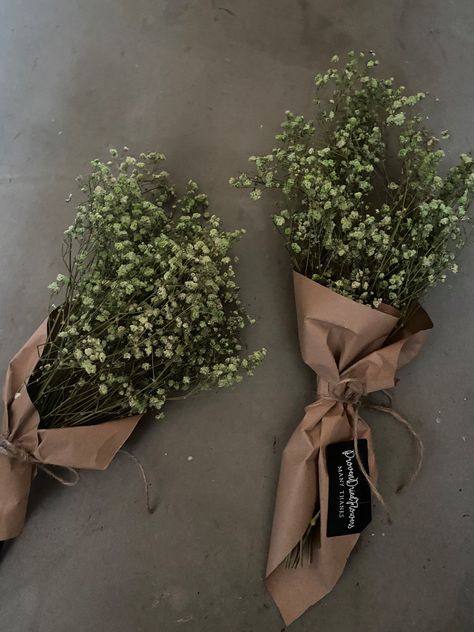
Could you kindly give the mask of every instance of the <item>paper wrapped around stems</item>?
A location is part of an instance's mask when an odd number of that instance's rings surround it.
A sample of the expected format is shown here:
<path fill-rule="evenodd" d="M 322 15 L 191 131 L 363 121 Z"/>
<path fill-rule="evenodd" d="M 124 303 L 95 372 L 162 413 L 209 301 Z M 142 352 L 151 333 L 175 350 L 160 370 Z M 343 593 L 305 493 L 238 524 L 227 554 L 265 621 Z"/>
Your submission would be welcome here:
<path fill-rule="evenodd" d="M 362 395 L 395 386 L 395 372 L 418 354 L 432 326 L 431 320 L 420 306 L 403 328 L 397 328 L 399 317 L 397 310 L 384 305 L 375 309 L 348 299 L 298 273 L 293 273 L 300 345 L 303 360 L 318 376 L 318 399 L 306 408 L 304 417 L 292 435 L 283 453 L 266 573 L 266 584 L 281 613 L 286 624 L 290 624 L 308 608 L 330 592 L 341 575 L 360 534 L 326 538 L 328 499 L 328 475 L 325 460 L 325 448 L 328 444 L 352 440 L 352 422 L 355 408 L 336 400 L 344 399 L 348 386 Z M 320 519 L 316 525 L 317 537 L 313 538 L 312 560 L 296 568 L 286 568 L 285 559 L 305 533 L 318 503 L 320 508 Z M 368 439 L 369 473 L 374 483 L 377 475 L 370 430 L 366 423 L 359 417 L 358 438 Z"/>
<path fill-rule="evenodd" d="M 47 338 L 47 321 L 46 319 L 9 363 L 4 388 L 4 408 L 0 434 L 10 442 L 26 451 L 41 463 L 76 468 L 96 469 L 101 470 L 106 469 L 115 455 L 128 438 L 140 419 L 140 415 L 89 426 L 83 426 L 48 429 L 39 429 L 40 417 L 29 396 L 25 385 L 40 357 Z M 0 454 L 0 541 L 18 536 L 23 529 L 31 483 L 36 471 L 36 464 L 13 459 Z"/>

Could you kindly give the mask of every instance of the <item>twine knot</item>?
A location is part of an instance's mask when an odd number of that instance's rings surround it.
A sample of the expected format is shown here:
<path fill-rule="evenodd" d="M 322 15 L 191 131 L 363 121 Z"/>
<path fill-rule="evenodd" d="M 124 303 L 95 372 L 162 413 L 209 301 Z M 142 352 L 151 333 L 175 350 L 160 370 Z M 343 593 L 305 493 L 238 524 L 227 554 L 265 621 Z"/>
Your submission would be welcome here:
<path fill-rule="evenodd" d="M 331 401 L 336 401 L 346 405 L 359 406 L 362 399 L 366 394 L 363 382 L 356 378 L 346 378 L 336 383 L 332 383 L 324 381 L 318 380 L 318 398 Z"/>
<path fill-rule="evenodd" d="M 10 459 L 31 464 L 64 486 L 74 486 L 79 482 L 80 476 L 76 469 L 71 467 L 62 465 L 57 467 L 61 468 L 72 476 L 72 478 L 67 478 L 55 472 L 52 466 L 44 463 L 39 460 L 23 447 L 8 440 L 8 439 L 0 435 L 0 454 Z"/>
<path fill-rule="evenodd" d="M 348 378 L 334 384 L 323 382 L 318 384 L 318 393 L 319 399 L 327 400 L 340 403 L 344 406 L 351 406 L 354 414 L 347 416 L 351 425 L 355 456 L 360 469 L 375 496 L 386 512 L 389 525 L 392 522 L 390 512 L 384 499 L 377 487 L 370 477 L 360 457 L 358 446 L 358 437 L 359 407 L 363 404 L 368 408 L 388 415 L 403 424 L 415 442 L 417 450 L 417 459 L 416 466 L 408 480 L 397 487 L 396 494 L 400 493 L 404 488 L 412 484 L 421 470 L 423 459 L 424 447 L 421 439 L 409 421 L 392 407 L 392 395 L 386 390 L 381 391 L 388 399 L 388 406 L 379 405 L 366 400 L 367 395 L 363 383 L 358 378 Z"/>
<path fill-rule="evenodd" d="M 52 465 L 43 463 L 27 450 L 21 446 L 8 440 L 5 436 L 0 436 L 0 455 L 10 459 L 30 464 L 42 471 L 62 485 L 71 487 L 76 485 L 80 479 L 78 471 L 74 468 L 63 465 L 55 466 L 72 475 L 71 480 L 55 472 Z M 146 500 L 146 505 L 148 513 L 152 514 L 154 509 L 151 505 L 149 495 L 149 484 L 143 467 L 139 459 L 133 454 L 123 449 L 119 451 L 134 460 L 140 471 L 144 485 Z"/>

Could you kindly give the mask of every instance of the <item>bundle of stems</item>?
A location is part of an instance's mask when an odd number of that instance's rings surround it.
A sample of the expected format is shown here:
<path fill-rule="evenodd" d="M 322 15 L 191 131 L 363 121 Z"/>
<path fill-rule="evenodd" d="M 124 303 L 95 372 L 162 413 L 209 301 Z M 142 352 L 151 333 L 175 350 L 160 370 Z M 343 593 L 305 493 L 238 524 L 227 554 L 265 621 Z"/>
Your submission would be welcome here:
<path fill-rule="evenodd" d="M 383 302 L 399 309 L 404 322 L 427 289 L 445 280 L 447 271 L 457 272 L 456 252 L 465 242 L 469 222 L 467 211 L 474 192 L 474 163 L 469 155 L 461 154 L 459 162 L 443 175 L 439 171 L 444 155 L 439 139 L 425 129 L 419 104 L 427 95 L 422 92 L 407 96 L 404 86 L 396 86 L 393 78 L 378 78 L 377 73 L 378 60 L 372 55 L 350 53 L 345 64 L 340 65 L 338 56 L 332 57 L 333 67 L 315 77 L 316 91 L 314 121 L 287 111 L 282 131 L 276 137 L 278 144 L 269 154 L 249 157 L 256 170 L 230 179 L 235 187 L 250 188 L 252 199 L 259 199 L 265 189 L 277 189 L 283 203 L 273 219 L 284 240 L 295 270 L 353 300 L 376 307 Z M 439 137 L 448 138 L 446 129 Z"/>
<path fill-rule="evenodd" d="M 209 214 L 207 198 L 191 180 L 181 197 L 160 165 L 165 156 L 156 153 L 142 154 L 137 158 L 111 150 L 111 159 L 106 163 L 94 159 L 89 177 L 79 179 L 85 200 L 78 208 L 74 224 L 66 230 L 62 254 L 66 269 L 50 286 L 57 307 L 51 304 L 47 339 L 40 359 L 26 386 L 41 419 L 40 428 L 93 424 L 154 410 L 161 416 L 163 405 L 167 400 L 238 382 L 263 359 L 264 349 L 242 357 L 240 339 L 242 330 L 251 320 L 241 306 L 229 249 L 244 231 L 225 232 L 221 227 L 219 217 Z"/>

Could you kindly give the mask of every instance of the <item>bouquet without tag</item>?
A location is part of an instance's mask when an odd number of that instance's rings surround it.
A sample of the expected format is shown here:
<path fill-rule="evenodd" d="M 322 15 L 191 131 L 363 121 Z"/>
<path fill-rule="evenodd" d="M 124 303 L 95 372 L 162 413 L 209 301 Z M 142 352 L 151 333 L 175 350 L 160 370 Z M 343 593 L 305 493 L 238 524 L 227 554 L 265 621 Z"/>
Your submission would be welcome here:
<path fill-rule="evenodd" d="M 76 468 L 105 469 L 136 426 L 145 411 L 154 410 L 160 418 L 165 402 L 216 387 L 228 386 L 240 381 L 243 373 L 250 373 L 263 358 L 264 350 L 241 356 L 240 332 L 250 320 L 241 306 L 229 249 L 244 231 L 225 232 L 217 216 L 209 214 L 207 198 L 192 181 L 180 197 L 160 164 L 165 156 L 154 153 L 143 154 L 138 158 L 113 151 L 109 162 L 93 161 L 90 175 L 80 182 L 86 200 L 78 208 L 74 224 L 66 231 L 62 254 L 67 269 L 50 287 L 60 306 L 52 305 L 49 316 L 9 363 L 4 390 L 4 411 L 0 436 L 0 541 L 16 537 L 23 529 L 31 480 L 39 468 L 66 485 L 77 482 Z"/>

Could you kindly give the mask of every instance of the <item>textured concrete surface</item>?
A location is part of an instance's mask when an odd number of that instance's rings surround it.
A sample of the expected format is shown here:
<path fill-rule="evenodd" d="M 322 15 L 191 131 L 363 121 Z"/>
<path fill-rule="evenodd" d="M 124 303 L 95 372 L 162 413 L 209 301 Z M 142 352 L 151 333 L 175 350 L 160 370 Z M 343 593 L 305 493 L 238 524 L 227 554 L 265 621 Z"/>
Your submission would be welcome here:
<path fill-rule="evenodd" d="M 75 190 L 74 177 L 110 145 L 165 151 L 169 169 L 181 183 L 192 176 L 200 182 L 228 227 L 243 226 L 249 231 L 237 250 L 242 257 L 238 272 L 246 304 L 259 321 L 249 335 L 249 344 L 267 346 L 269 358 L 254 378 L 233 389 L 170 405 L 164 423 L 146 422 L 129 444 L 146 466 L 159 507 L 151 518 L 144 511 L 141 482 L 132 462 L 120 456 L 106 473 L 83 473 L 81 485 L 68 491 L 39 475 L 24 535 L 8 547 L 0 566 L 0 629 L 5 632 L 280 632 L 284 626 L 262 583 L 281 450 L 314 391 L 313 377 L 299 359 L 288 261 L 269 220 L 271 203 L 254 204 L 227 185 L 228 177 L 245 167 L 248 154 L 267 149 L 286 108 L 307 113 L 314 71 L 325 68 L 332 53 L 361 48 L 376 49 L 386 70 L 414 89 L 431 90 L 441 99 L 429 116 L 434 130 L 452 129 L 451 153 L 474 147 L 472 59 L 474 52 L 474 8 L 471 0 L 425 0 L 381 2 L 374 0 L 100 0 L 1 0 L 0 5 L 0 330 L 2 367 L 43 317 L 47 304 L 46 284 L 61 270 L 59 241 L 74 212 L 64 199 Z M 468 632 L 474 628 L 472 496 L 474 292 L 472 278 L 474 247 L 463 252 L 461 273 L 425 301 L 436 327 L 423 355 L 402 373 L 395 404 L 413 420 L 426 445 L 426 459 L 419 481 L 400 498 L 393 491 L 414 457 L 409 440 L 395 423 L 371 413 L 381 476 L 381 488 L 394 512 L 394 526 L 388 526 L 379 508 L 334 592 L 292 626 L 293 631 L 356 632 Z"/>

